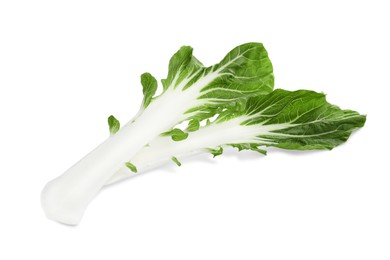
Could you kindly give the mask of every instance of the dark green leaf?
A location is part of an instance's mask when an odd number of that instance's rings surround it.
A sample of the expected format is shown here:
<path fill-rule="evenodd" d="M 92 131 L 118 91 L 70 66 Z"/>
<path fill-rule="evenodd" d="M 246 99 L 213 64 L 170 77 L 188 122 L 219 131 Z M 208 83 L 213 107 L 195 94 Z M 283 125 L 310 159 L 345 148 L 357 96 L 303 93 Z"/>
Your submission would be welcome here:
<path fill-rule="evenodd" d="M 324 94 L 306 90 L 301 90 L 292 92 L 278 89 L 268 95 L 248 98 L 246 115 L 251 118 L 241 124 L 251 126 L 259 125 L 262 130 L 257 137 L 260 144 L 287 149 L 302 150 L 327 149 L 331 149 L 345 142 L 354 130 L 363 126 L 367 117 L 351 110 L 343 110 L 327 102 Z"/>

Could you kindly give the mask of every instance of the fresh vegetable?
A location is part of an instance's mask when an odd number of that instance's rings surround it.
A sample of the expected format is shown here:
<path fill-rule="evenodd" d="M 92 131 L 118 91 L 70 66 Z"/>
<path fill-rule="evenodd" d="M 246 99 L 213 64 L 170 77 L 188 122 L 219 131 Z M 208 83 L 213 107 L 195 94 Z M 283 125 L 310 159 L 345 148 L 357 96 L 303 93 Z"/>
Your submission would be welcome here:
<path fill-rule="evenodd" d="M 136 166 L 128 160 L 134 157 L 137 152 L 159 135 L 171 136 L 173 140 L 179 141 L 184 139 L 189 135 L 174 127 L 185 120 L 201 121 L 212 116 L 226 105 L 250 96 L 266 94 L 272 91 L 274 78 L 271 63 L 262 44 L 256 43 L 249 43 L 237 47 L 228 53 L 221 62 L 213 66 L 205 67 L 192 55 L 192 48 L 187 46 L 183 47 L 170 59 L 167 78 L 162 80 L 163 92 L 160 96 L 154 97 L 157 87 L 157 81 L 148 73 L 141 75 L 141 82 L 143 87 L 144 99 L 140 110 L 135 117 L 118 131 L 119 125 L 111 126 L 111 134 L 117 132 L 105 141 L 62 175 L 47 184 L 42 193 L 41 200 L 44 211 L 49 218 L 68 224 L 78 224 L 88 203 L 106 183 L 124 164 L 133 171 L 137 170 Z"/>
<path fill-rule="evenodd" d="M 223 148 L 228 146 L 235 147 L 239 150 L 252 150 L 266 155 L 264 147 L 271 146 L 286 149 L 298 150 L 331 149 L 345 142 L 354 130 L 363 126 L 365 122 L 365 116 L 351 110 L 343 110 L 327 102 L 324 94 L 306 90 L 290 91 L 278 89 L 273 91 L 273 81 L 272 66 L 264 47 L 257 43 L 248 43 L 235 48 L 219 63 L 210 67 L 205 67 L 193 56 L 191 47 L 183 47 L 170 59 L 168 77 L 162 81 L 163 93 L 155 98 L 157 80 L 147 72 L 141 76 L 144 96 L 141 108 L 134 118 L 121 128 L 118 120 L 111 115 L 108 119 L 110 137 L 94 150 L 62 175 L 47 184 L 42 193 L 42 205 L 47 217 L 66 224 L 78 224 L 88 204 L 104 185 L 116 182 L 169 161 L 181 167 L 180 160 L 184 157 L 203 152 L 210 152 L 214 157 L 223 154 Z M 184 123 L 188 124 L 184 130 L 178 126 Z"/>
<path fill-rule="evenodd" d="M 234 146 L 241 150 L 252 150 L 265 155 L 264 150 L 258 147 L 270 146 L 295 150 L 312 150 L 331 149 L 345 142 L 349 137 L 352 131 L 364 125 L 366 117 L 354 111 L 341 109 L 326 102 L 325 95 L 311 91 L 301 90 L 292 92 L 279 89 L 267 95 L 258 96 L 248 98 L 244 106 L 231 107 L 220 113 L 218 117 L 210 124 L 190 133 L 187 139 L 177 142 L 163 136 L 157 137 L 149 146 L 145 147 L 132 159 L 132 163 L 141 171 L 156 167 L 174 158 L 175 164 L 181 158 L 200 153 L 209 152 L 216 156 L 222 154 L 224 146 Z M 134 175 L 133 171 L 123 168 L 113 175 L 107 184 L 113 183 Z"/>

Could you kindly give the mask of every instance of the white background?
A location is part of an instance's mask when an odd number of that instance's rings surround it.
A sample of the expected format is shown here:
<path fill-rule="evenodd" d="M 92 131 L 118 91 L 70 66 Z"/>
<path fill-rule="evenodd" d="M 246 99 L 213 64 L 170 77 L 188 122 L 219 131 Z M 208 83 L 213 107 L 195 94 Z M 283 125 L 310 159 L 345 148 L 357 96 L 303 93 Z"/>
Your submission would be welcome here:
<path fill-rule="evenodd" d="M 0 8 L 0 203 L 0 259 L 287 259 L 390 259 L 390 246 L 389 105 L 389 13 L 384 1 L 209 1 L 0 1 Z M 229 151 L 213 160 L 209 154 L 185 160 L 181 169 L 171 164 L 103 190 L 91 204 L 79 226 L 71 227 L 47 220 L 40 206 L 40 192 L 45 183 L 59 175 L 108 136 L 106 117 L 112 113 L 124 123 L 136 113 L 142 99 L 139 75 L 147 70 L 160 79 L 166 76 L 168 59 L 182 45 L 192 45 L 196 56 L 206 65 L 217 63 L 232 47 L 249 41 L 257 41 L 265 44 L 274 65 L 276 87 L 291 90 L 305 88 L 327 93 L 330 102 L 368 114 L 366 126 L 351 137 L 348 143 L 329 152 L 288 152 L 271 149 L 266 157 L 248 152 Z"/>

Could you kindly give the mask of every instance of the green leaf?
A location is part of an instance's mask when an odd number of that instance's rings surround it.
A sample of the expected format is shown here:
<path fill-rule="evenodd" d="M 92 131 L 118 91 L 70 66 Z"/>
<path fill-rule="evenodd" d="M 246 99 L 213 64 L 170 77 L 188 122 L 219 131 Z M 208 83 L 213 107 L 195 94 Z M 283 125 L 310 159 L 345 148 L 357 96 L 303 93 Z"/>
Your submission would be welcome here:
<path fill-rule="evenodd" d="M 112 115 L 108 117 L 108 123 L 109 127 L 110 135 L 114 135 L 120 128 L 120 122 Z"/>
<path fill-rule="evenodd" d="M 196 119 L 194 119 L 190 121 L 186 130 L 189 132 L 193 132 L 198 130 L 200 127 L 200 122 Z"/>
<path fill-rule="evenodd" d="M 185 112 L 188 116 L 185 120 L 197 119 L 199 122 L 212 116 L 225 106 L 229 106 L 239 100 L 245 99 L 249 96 L 253 96 L 261 94 L 266 94 L 272 91 L 274 83 L 273 69 L 266 50 L 261 43 L 248 43 L 239 46 L 230 51 L 220 63 L 209 67 L 204 67 L 193 55 L 193 49 L 188 46 L 181 47 L 179 51 L 174 54 L 169 63 L 169 71 L 166 79 L 162 80 L 164 92 L 168 89 L 180 91 L 191 91 L 191 95 L 196 95 L 194 106 L 190 106 Z"/>
<path fill-rule="evenodd" d="M 132 172 L 137 173 L 137 167 L 133 164 L 129 162 L 126 162 L 125 164 L 127 168 L 131 170 Z"/>
<path fill-rule="evenodd" d="M 172 156 L 172 158 L 171 158 L 174 163 L 178 166 L 180 167 L 182 164 L 181 163 L 176 157 Z"/>
<path fill-rule="evenodd" d="M 273 89 L 274 83 L 273 68 L 267 52 L 261 43 L 248 43 L 239 46 L 230 51 L 221 62 L 209 68 L 212 71 L 218 71 L 219 77 L 202 89 L 203 94 L 200 98 L 208 99 L 213 98 L 221 100 L 228 100 L 238 98 L 242 98 L 244 94 L 246 96 L 264 94 L 270 93 Z"/>
<path fill-rule="evenodd" d="M 164 91 L 170 87 L 174 88 L 185 79 L 189 78 L 195 74 L 199 74 L 198 77 L 202 72 L 203 66 L 200 61 L 195 58 L 192 54 L 193 50 L 191 46 L 182 46 L 173 56 L 170 60 L 169 64 L 168 75 L 166 79 L 162 81 Z"/>
<path fill-rule="evenodd" d="M 185 140 L 188 136 L 188 133 L 185 132 L 180 129 L 176 128 L 175 128 L 170 131 L 166 132 L 161 135 L 166 136 L 171 136 L 172 140 L 177 141 Z"/>
<path fill-rule="evenodd" d="M 145 108 L 149 105 L 152 100 L 152 99 L 156 92 L 157 88 L 157 80 L 149 73 L 145 73 L 141 75 L 141 83 L 143 87 L 144 100 L 143 101 L 143 107 Z"/>
<path fill-rule="evenodd" d="M 223 148 L 221 146 L 216 149 L 209 148 L 208 151 L 209 149 L 209 151 L 213 156 L 214 159 L 215 157 L 223 154 Z"/>
<path fill-rule="evenodd" d="M 327 102 L 324 94 L 306 90 L 301 90 L 292 92 L 278 89 L 267 95 L 249 98 L 246 105 L 245 119 L 240 125 L 249 126 L 258 130 L 255 144 L 260 145 L 273 146 L 286 149 L 302 150 L 325 149 L 331 149 L 347 141 L 352 132 L 358 128 L 363 127 L 367 117 L 351 110 L 343 110 Z"/>
<path fill-rule="evenodd" d="M 256 144 L 248 143 L 244 143 L 242 144 L 228 144 L 231 146 L 238 149 L 240 151 L 245 150 L 249 150 L 257 152 L 263 155 L 267 155 L 267 151 L 266 151 L 257 147 L 260 145 Z"/>
<path fill-rule="evenodd" d="M 237 117 L 246 113 L 246 107 L 247 99 L 243 99 L 238 99 L 230 104 L 226 106 L 225 105 L 225 110 L 219 112 L 219 115 L 217 119 L 218 122 L 229 120 Z"/>

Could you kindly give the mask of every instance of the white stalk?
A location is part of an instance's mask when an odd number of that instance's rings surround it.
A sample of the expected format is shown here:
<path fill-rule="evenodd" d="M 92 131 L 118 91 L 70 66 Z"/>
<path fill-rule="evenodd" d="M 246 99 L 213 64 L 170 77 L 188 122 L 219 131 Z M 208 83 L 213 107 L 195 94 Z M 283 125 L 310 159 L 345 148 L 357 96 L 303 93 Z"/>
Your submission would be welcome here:
<path fill-rule="evenodd" d="M 221 146 L 229 144 L 238 144 L 256 142 L 261 141 L 257 136 L 270 133 L 271 131 L 287 127 L 287 125 L 273 125 L 269 126 L 259 125 L 252 125 L 248 126 L 240 124 L 249 118 L 242 116 L 241 117 L 220 123 L 212 124 L 197 131 L 190 133 L 187 139 L 178 142 L 172 141 L 170 137 L 158 137 L 148 146 L 143 148 L 131 161 L 137 167 L 138 173 L 131 172 L 127 167 L 123 167 L 118 171 L 108 180 L 107 185 L 120 181 L 138 174 L 142 172 L 159 166 L 169 161 L 174 157 L 180 159 L 201 153 L 208 152 L 208 148 L 212 149 Z M 265 140 L 261 140 L 263 144 L 269 143 Z"/>
<path fill-rule="evenodd" d="M 123 127 L 114 135 L 110 137 L 62 175 L 47 184 L 43 190 L 41 196 L 41 200 L 42 206 L 48 218 L 67 224 L 74 225 L 79 223 L 86 208 L 89 203 L 112 176 L 116 172 L 122 168 L 125 162 L 134 157 L 138 151 L 156 137 L 182 121 L 186 118 L 185 112 L 191 108 L 195 107 L 202 104 L 200 100 L 196 99 L 201 89 L 208 84 L 218 76 L 218 71 L 206 75 L 188 89 L 182 90 L 189 79 L 182 82 L 175 88 L 171 87 L 161 96 L 153 101 L 135 120 L 128 123 Z"/>

